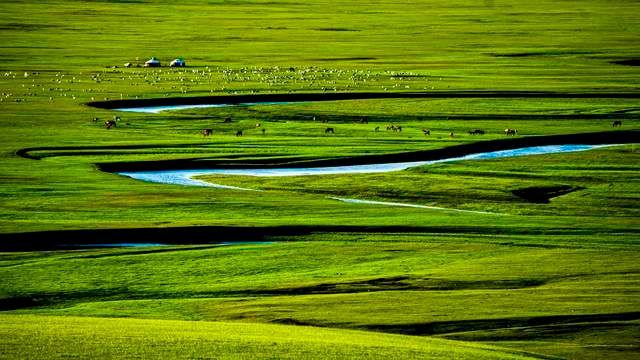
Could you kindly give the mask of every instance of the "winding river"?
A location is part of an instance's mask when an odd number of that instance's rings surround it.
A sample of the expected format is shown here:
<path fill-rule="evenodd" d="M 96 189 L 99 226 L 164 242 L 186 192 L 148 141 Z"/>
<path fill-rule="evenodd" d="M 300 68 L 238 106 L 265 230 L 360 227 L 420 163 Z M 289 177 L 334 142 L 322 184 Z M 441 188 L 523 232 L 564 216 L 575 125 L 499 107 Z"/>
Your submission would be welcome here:
<path fill-rule="evenodd" d="M 292 167 L 270 168 L 196 169 L 120 172 L 118 174 L 135 179 L 149 182 L 178 185 L 203 186 L 235 190 L 256 190 L 239 187 L 212 183 L 193 178 L 205 175 L 224 175 L 270 177 L 295 176 L 309 176 L 347 174 L 380 173 L 399 171 L 414 167 L 446 162 L 466 160 L 477 160 L 536 155 L 583 151 L 610 146 L 615 146 L 615 144 L 593 145 L 568 144 L 566 145 L 551 145 L 527 147 L 505 150 L 476 153 L 458 157 L 453 157 L 435 160 L 404 162 L 381 163 L 360 165 L 321 167 L 291 168 Z"/>
<path fill-rule="evenodd" d="M 302 167 L 265 167 L 255 166 L 244 168 L 191 168 L 143 171 L 117 171 L 118 174 L 142 181 L 164 184 L 211 187 L 230 190 L 255 191 L 259 190 L 213 183 L 197 179 L 198 176 L 215 175 L 270 177 L 295 176 L 320 176 L 325 175 L 379 173 L 400 171 L 415 167 L 447 162 L 466 160 L 477 160 L 584 151 L 609 146 L 615 146 L 620 144 L 606 144 L 589 142 L 554 145 L 539 143 L 535 146 L 525 146 L 492 151 L 467 153 L 461 156 L 444 156 L 434 159 L 418 161 L 374 161 L 370 163 L 354 165 Z M 113 110 L 146 113 L 159 113 L 163 111 L 216 107 L 291 104 L 303 102 L 394 98 L 560 98 L 607 98 L 611 97 L 636 98 L 638 94 L 583 93 L 523 92 L 512 92 L 471 91 L 467 92 L 401 93 L 363 93 L 238 95 L 211 97 L 112 101 L 94 103 L 89 105 Z M 419 207 L 457 211 L 467 211 L 441 208 L 423 205 L 383 202 L 355 199 L 331 198 L 338 201 L 349 203 L 409 207 Z"/>
<path fill-rule="evenodd" d="M 204 104 L 170 105 L 149 106 L 139 107 L 128 107 L 113 109 L 119 111 L 129 112 L 148 113 L 152 113 L 156 114 L 165 111 L 173 111 L 189 109 L 210 108 L 217 108 L 235 106 L 245 106 L 268 105 L 276 105 L 289 104 L 292 102 L 256 102 L 252 103 L 224 104 Z"/>

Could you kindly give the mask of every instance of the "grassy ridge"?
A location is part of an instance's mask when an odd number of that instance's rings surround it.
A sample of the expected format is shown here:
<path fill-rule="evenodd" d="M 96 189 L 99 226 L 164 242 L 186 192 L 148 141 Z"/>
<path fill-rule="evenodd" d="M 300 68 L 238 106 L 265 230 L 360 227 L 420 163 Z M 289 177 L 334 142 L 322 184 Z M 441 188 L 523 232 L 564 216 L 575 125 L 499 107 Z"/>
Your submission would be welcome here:
<path fill-rule="evenodd" d="M 637 251 L 629 249 L 608 249 L 598 244 L 592 247 L 526 246 L 527 238 L 478 236 L 474 238 L 419 235 L 389 235 L 361 234 L 350 237 L 338 236 L 338 240 L 203 248 L 183 249 L 112 249 L 43 253 L 16 253 L 2 255 L 4 285 L 1 305 L 18 313 L 75 316 L 113 317 L 299 324 L 413 334 L 449 336 L 492 342 L 516 349 L 540 347 L 551 339 L 536 329 L 552 328 L 563 329 L 568 337 L 573 333 L 568 324 L 580 324 L 581 328 L 589 328 L 590 324 L 607 324 L 609 331 L 597 337 L 573 338 L 575 348 L 545 348 L 545 354 L 601 354 L 616 350 L 613 343 L 626 343 L 620 337 L 615 341 L 606 334 L 622 331 L 634 336 L 637 328 L 628 326 L 637 318 L 638 280 Z M 526 332 L 512 344 L 513 337 L 501 333 L 519 329 Z M 600 343 L 600 352 L 589 351 L 589 344 Z M 633 348 L 627 348 L 620 356 L 633 354 Z"/>
<path fill-rule="evenodd" d="M 3 255 L 5 285 L 2 291 L 6 306 L 64 305 L 70 309 L 53 310 L 61 313 L 119 316 L 171 317 L 208 320 L 237 319 L 272 321 L 285 317 L 304 323 L 323 324 L 350 324 L 356 326 L 403 324 L 546 315 L 633 312 L 637 301 L 636 276 L 639 270 L 632 260 L 637 255 L 635 250 L 605 250 L 601 247 L 580 249 L 473 243 L 457 238 L 408 235 L 361 235 L 357 241 L 344 243 L 320 241 L 263 245 L 244 245 L 176 251 L 116 250 L 96 250 L 53 253 L 48 255 L 24 254 Z M 97 300 L 150 300 L 121 306 L 116 303 L 101 305 Z M 470 304 L 500 302 L 501 306 L 487 309 Z M 176 299 L 165 303 L 153 299 Z M 539 264 L 535 270 L 529 266 L 532 262 Z"/>
<path fill-rule="evenodd" d="M 167 357 L 174 358 L 217 357 L 224 354 L 225 358 L 240 359 L 249 357 L 262 359 L 279 358 L 351 358 L 356 357 L 379 358 L 426 358 L 441 359 L 454 357 L 464 359 L 521 359 L 529 356 L 504 352 L 497 348 L 476 345 L 453 341 L 361 332 L 278 325 L 245 324 L 121 319 L 106 319 L 1 315 L 0 332 L 5 340 L 0 348 L 0 355 L 9 358 L 29 354 L 32 359 L 44 359 L 76 357 L 81 358 L 96 358 Z M 60 343 L 70 344 L 62 348 L 58 347 Z"/>

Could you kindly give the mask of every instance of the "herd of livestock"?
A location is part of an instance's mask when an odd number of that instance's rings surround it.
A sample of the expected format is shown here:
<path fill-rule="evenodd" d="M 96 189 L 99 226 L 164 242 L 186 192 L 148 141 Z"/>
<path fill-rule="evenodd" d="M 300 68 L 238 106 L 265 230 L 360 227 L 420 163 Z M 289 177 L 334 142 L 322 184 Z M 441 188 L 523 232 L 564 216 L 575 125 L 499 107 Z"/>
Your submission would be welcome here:
<path fill-rule="evenodd" d="M 106 129 L 110 129 L 116 127 L 121 120 L 120 116 L 113 116 L 113 119 L 107 120 L 103 123 Z M 389 124 L 385 126 L 387 131 L 398 132 L 402 132 L 402 126 L 394 124 Z M 512 128 L 506 128 L 503 133 L 507 136 L 514 136 L 518 134 L 518 129 Z M 485 135 L 485 129 L 473 129 L 468 131 L 468 135 Z M 206 128 L 201 130 L 202 136 L 207 137 L 213 135 L 213 128 Z M 260 129 L 262 135 L 266 135 L 266 130 L 261 123 L 256 123 L 255 127 Z M 326 127 L 324 131 L 325 134 L 335 134 L 335 128 L 331 127 Z M 618 127 L 622 126 L 622 121 L 618 120 L 612 121 L 612 127 Z M 420 131 L 426 136 L 431 136 L 431 130 L 424 128 Z M 232 123 L 233 121 L 231 117 L 226 117 L 222 123 Z M 367 118 L 363 117 L 357 122 L 364 124 L 368 124 Z M 237 136 L 243 136 L 243 130 L 239 130 L 234 134 Z M 380 132 L 380 126 L 376 126 L 373 132 Z M 100 118 L 94 117 L 92 122 L 98 122 Z M 455 136 L 454 132 L 450 131 L 448 135 L 451 137 Z M 324 120 L 323 123 L 327 123 L 329 121 Z M 317 120 L 314 116 L 312 120 Z"/>

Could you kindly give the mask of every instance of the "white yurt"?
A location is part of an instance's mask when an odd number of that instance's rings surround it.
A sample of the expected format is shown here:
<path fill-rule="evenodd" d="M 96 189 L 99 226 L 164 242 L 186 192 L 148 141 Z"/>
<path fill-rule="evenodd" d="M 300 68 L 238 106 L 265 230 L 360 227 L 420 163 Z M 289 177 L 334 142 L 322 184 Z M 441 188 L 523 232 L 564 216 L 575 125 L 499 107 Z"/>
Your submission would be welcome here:
<path fill-rule="evenodd" d="M 185 67 L 186 65 L 186 63 L 184 59 L 182 58 L 177 58 L 170 62 L 170 67 Z"/>
<path fill-rule="evenodd" d="M 145 62 L 145 67 L 160 67 L 161 65 L 160 61 L 157 58 L 153 57 L 151 59 Z"/>

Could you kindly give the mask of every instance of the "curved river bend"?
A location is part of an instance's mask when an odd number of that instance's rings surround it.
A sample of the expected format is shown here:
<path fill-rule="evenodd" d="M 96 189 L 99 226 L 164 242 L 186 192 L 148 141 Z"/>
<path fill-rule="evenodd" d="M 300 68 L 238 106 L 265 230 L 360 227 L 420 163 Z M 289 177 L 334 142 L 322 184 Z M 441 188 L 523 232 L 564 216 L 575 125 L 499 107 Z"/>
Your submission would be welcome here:
<path fill-rule="evenodd" d="M 460 92 L 402 93 L 347 93 L 325 94 L 286 94 L 240 95 L 186 98 L 137 100 L 123 100 L 91 103 L 87 105 L 116 110 L 147 113 L 158 113 L 163 111 L 196 108 L 263 105 L 271 105 L 321 101 L 403 98 L 555 98 L 637 98 L 639 94 L 583 93 L 521 92 L 515 91 L 464 91 Z M 413 167 L 460 160 L 474 160 L 582 151 L 607 146 L 614 146 L 610 144 L 590 145 L 582 144 L 546 145 L 525 147 L 507 150 L 475 153 L 463 156 L 423 161 L 375 163 L 362 165 L 295 168 L 277 168 L 215 169 L 191 169 L 148 171 L 133 171 L 117 172 L 118 174 L 144 181 L 157 183 L 181 185 L 214 187 L 226 189 L 245 190 L 249 189 L 206 182 L 193 178 L 204 175 L 231 175 L 268 177 L 281 176 L 299 176 L 388 172 L 404 170 Z"/>
<path fill-rule="evenodd" d="M 118 172 L 118 174 L 142 181 L 167 184 L 195 186 L 203 186 L 239 190 L 253 190 L 244 188 L 211 183 L 196 179 L 194 177 L 206 175 L 230 175 L 268 177 L 292 176 L 332 175 L 339 174 L 379 173 L 399 171 L 414 167 L 446 162 L 465 160 L 476 160 L 559 153 L 582 151 L 615 145 L 614 143 L 604 145 L 551 145 L 527 147 L 497 151 L 476 153 L 458 157 L 454 157 L 435 160 L 406 162 L 384 163 L 344 166 L 295 168 L 256 168 L 234 169 L 194 169 L 127 172 Z"/>
<path fill-rule="evenodd" d="M 228 104 L 197 104 L 175 105 L 161 105 L 155 106 L 133 107 L 117 108 L 112 110 L 128 112 L 149 113 L 156 114 L 165 111 L 174 111 L 190 109 L 211 108 L 231 107 L 238 106 L 245 106 L 268 105 L 278 105 L 289 104 L 292 102 L 246 102 L 248 103 Z M 296 103 L 302 103 L 301 101 Z"/>
<path fill-rule="evenodd" d="M 514 149 L 475 153 L 434 160 L 399 162 L 388 162 L 346 166 L 261 168 L 257 167 L 226 169 L 219 168 L 141 171 L 125 171 L 118 174 L 144 181 L 165 184 L 211 187 L 234 190 L 254 191 L 258 190 L 212 183 L 196 179 L 195 177 L 207 175 L 227 175 L 269 177 L 288 176 L 310 176 L 343 174 L 376 173 L 399 171 L 414 167 L 446 162 L 465 160 L 476 160 L 582 151 L 609 146 L 616 144 L 566 144 L 564 145 L 544 145 L 523 147 Z M 328 94 L 302 94 L 235 96 L 144 100 L 140 101 L 118 101 L 90 104 L 90 105 L 122 111 L 149 113 L 158 113 L 163 111 L 196 108 L 285 104 L 318 101 L 353 100 L 385 98 L 453 98 L 465 97 L 476 98 L 514 98 L 518 97 L 533 98 L 559 97 L 564 98 L 637 97 L 637 94 L 566 94 L 546 92 L 477 92 L 430 93 L 350 93 Z M 395 206 L 432 207 L 420 205 L 378 202 L 365 200 L 333 198 L 340 201 L 355 203 L 365 203 Z"/>

